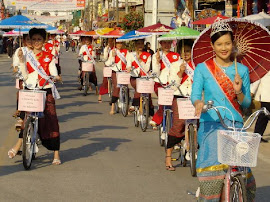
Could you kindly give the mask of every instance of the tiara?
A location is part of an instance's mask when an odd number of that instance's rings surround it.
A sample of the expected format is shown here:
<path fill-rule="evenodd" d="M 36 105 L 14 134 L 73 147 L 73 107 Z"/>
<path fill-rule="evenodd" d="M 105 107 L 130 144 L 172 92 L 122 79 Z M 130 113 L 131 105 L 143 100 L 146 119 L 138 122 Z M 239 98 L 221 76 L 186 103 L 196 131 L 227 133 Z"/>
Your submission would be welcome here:
<path fill-rule="evenodd" d="M 210 37 L 211 37 L 218 32 L 223 31 L 231 31 L 232 33 L 232 30 L 229 24 L 223 21 L 221 17 L 220 19 L 219 16 L 215 21 L 214 25 L 213 23 L 212 25 Z"/>

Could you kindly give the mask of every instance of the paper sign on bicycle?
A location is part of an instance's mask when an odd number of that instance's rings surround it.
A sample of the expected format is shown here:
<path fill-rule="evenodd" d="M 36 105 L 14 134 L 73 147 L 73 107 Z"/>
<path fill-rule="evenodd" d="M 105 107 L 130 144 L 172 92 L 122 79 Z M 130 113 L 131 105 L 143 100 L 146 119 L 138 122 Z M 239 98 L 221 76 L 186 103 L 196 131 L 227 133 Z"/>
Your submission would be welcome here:
<path fill-rule="evenodd" d="M 112 71 L 111 67 L 104 67 L 103 70 L 103 75 L 105 78 L 113 76 L 112 75 Z"/>
<path fill-rule="evenodd" d="M 46 95 L 46 91 L 38 91 L 24 90 L 20 90 L 19 93 L 19 98 L 18 109 L 19 111 L 34 112 L 43 112 L 45 108 Z"/>
<path fill-rule="evenodd" d="M 19 79 L 16 79 L 16 86 L 15 84 L 16 89 L 20 89 L 19 83 Z"/>
<path fill-rule="evenodd" d="M 173 100 L 174 96 L 174 91 L 175 90 L 171 89 L 158 88 L 158 104 L 161 105 L 165 105 L 169 106 L 172 105 Z"/>
<path fill-rule="evenodd" d="M 136 81 L 136 89 L 138 93 L 150 93 L 148 94 L 154 93 L 154 83 L 153 79 L 145 80 L 147 79 L 137 78 Z"/>
<path fill-rule="evenodd" d="M 178 109 L 179 119 L 197 119 L 201 118 L 194 115 L 195 113 L 195 108 L 192 103 L 190 99 L 188 98 L 178 98 L 177 101 Z"/>
<path fill-rule="evenodd" d="M 93 65 L 94 67 L 93 63 L 86 62 L 82 62 L 82 71 L 86 71 L 93 72 Z"/>
<path fill-rule="evenodd" d="M 130 73 L 124 72 L 117 72 L 116 76 L 117 78 L 117 84 L 126 85 L 130 84 Z"/>

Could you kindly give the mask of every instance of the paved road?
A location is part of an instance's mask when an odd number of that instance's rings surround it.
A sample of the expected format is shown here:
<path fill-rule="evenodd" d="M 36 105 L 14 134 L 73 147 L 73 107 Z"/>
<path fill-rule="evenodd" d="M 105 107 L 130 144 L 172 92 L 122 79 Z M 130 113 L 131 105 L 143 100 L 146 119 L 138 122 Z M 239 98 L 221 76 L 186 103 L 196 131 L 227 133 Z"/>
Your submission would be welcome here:
<path fill-rule="evenodd" d="M 11 116 L 15 109 L 15 94 L 14 81 L 11 81 L 11 74 L 9 69 L 11 61 L 6 56 L 0 55 L 0 82 L 1 86 L 0 117 L 1 134 L 0 139 L 0 201 L 46 201 L 50 200 L 61 201 L 161 201 L 196 201 L 193 197 L 187 194 L 187 190 L 195 191 L 198 184 L 196 178 L 190 177 L 189 168 L 179 168 L 174 172 L 165 171 L 164 160 L 164 150 L 158 144 L 157 132 L 149 129 L 145 134 L 133 126 L 132 116 L 125 118 L 118 114 L 113 116 L 108 115 L 109 109 L 108 96 L 102 104 L 97 103 L 97 97 L 93 93 L 85 97 L 80 91 L 76 90 L 78 84 L 76 80 L 77 64 L 75 54 L 64 52 L 62 56 L 62 64 L 64 84 L 58 88 L 62 97 L 57 103 L 57 113 L 60 121 L 61 141 L 61 156 L 63 164 L 59 166 L 51 166 L 52 153 L 41 147 L 37 159 L 33 163 L 31 171 L 24 171 L 21 160 L 19 156 L 11 160 L 7 158 L 7 150 L 16 142 L 17 134 L 13 128 L 14 120 Z M 270 144 L 261 144 L 258 166 L 254 171 L 258 187 L 257 201 L 269 201 L 270 193 L 270 155 Z M 98 64 L 98 78 L 101 83 L 101 64 Z M 268 139 L 270 133 L 268 129 Z"/>

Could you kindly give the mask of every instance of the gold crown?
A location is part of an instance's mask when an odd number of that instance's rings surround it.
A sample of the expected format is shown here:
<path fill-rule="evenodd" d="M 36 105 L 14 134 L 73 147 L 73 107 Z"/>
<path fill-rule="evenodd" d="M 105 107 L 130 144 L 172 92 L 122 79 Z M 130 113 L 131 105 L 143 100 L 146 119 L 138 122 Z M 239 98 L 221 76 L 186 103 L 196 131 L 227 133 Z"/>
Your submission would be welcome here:
<path fill-rule="evenodd" d="M 231 31 L 232 33 L 232 30 L 229 24 L 223 21 L 221 17 L 220 19 L 219 16 L 212 25 L 210 37 L 211 37 L 215 34 L 221 31 Z"/>

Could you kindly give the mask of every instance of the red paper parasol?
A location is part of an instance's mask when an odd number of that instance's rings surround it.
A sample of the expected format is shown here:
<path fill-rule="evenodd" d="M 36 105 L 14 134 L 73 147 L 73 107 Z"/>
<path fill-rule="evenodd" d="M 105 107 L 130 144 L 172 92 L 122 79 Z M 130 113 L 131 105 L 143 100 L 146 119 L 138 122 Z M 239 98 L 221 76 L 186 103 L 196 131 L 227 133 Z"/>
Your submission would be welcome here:
<path fill-rule="evenodd" d="M 142 28 L 137 30 L 136 33 L 144 35 L 147 34 L 151 34 L 162 35 L 167 33 L 172 30 L 173 30 L 173 28 L 163 24 L 159 23 L 146 27 Z"/>
<path fill-rule="evenodd" d="M 233 31 L 236 44 L 237 54 L 237 61 L 243 64 L 249 68 L 251 82 L 254 82 L 263 77 L 270 69 L 270 64 L 269 66 L 270 58 L 270 34 L 269 30 L 258 23 L 243 19 L 235 18 L 231 18 L 223 21 L 228 23 L 231 27 Z M 204 30 L 197 39 L 194 43 L 192 50 L 192 60 L 194 66 L 207 60 L 214 57 L 214 52 L 211 46 L 210 34 L 211 32 L 211 27 Z"/>
<path fill-rule="evenodd" d="M 125 34 L 123 30 L 119 29 L 115 29 L 115 30 L 109 32 L 101 36 L 101 37 L 106 38 L 118 38 L 124 35 Z"/>
<path fill-rule="evenodd" d="M 216 15 L 218 16 L 210 17 L 203 19 L 192 22 L 192 24 L 200 25 L 203 24 L 213 24 L 217 19 L 218 18 L 224 19 L 228 19 L 230 18 L 222 15 Z"/>

